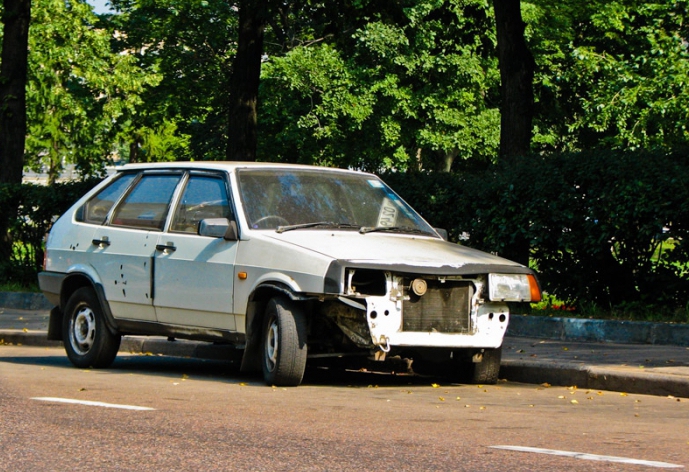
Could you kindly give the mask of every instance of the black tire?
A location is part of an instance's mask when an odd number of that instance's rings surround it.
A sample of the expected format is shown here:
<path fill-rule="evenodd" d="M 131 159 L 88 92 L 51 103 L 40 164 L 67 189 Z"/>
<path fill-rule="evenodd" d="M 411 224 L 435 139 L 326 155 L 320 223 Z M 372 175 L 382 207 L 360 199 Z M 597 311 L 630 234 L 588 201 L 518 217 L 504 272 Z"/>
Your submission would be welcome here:
<path fill-rule="evenodd" d="M 470 367 L 470 382 L 474 384 L 497 384 L 500 367 L 502 347 L 498 348 L 492 349 L 486 349 L 484 350 L 481 362 L 475 363 L 471 362 Z"/>
<path fill-rule="evenodd" d="M 82 368 L 102 368 L 110 366 L 113 362 L 118 352 L 122 336 L 112 334 L 106 325 L 101 306 L 93 289 L 89 287 L 82 287 L 74 292 L 67 302 L 62 325 L 64 346 L 69 360 L 76 366 Z"/>
<path fill-rule="evenodd" d="M 296 386 L 301 383 L 305 370 L 307 355 L 307 339 L 306 318 L 299 306 L 294 303 L 281 298 L 273 298 L 268 302 L 264 317 L 262 343 L 262 367 L 265 381 L 268 385 L 283 386 Z"/>

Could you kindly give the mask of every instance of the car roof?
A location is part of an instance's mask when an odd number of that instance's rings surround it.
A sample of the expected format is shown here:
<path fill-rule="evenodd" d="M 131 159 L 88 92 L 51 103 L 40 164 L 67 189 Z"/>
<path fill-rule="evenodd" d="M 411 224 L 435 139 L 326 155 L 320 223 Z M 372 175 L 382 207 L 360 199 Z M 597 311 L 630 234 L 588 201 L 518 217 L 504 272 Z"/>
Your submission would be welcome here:
<path fill-rule="evenodd" d="M 232 172 L 241 169 L 288 169 L 319 170 L 323 171 L 360 174 L 365 172 L 353 170 L 330 167 L 283 163 L 267 162 L 215 161 L 177 161 L 173 162 L 143 163 L 126 164 L 116 169 L 120 171 L 158 169 L 186 169 L 209 170 L 219 170 L 228 172 Z"/>

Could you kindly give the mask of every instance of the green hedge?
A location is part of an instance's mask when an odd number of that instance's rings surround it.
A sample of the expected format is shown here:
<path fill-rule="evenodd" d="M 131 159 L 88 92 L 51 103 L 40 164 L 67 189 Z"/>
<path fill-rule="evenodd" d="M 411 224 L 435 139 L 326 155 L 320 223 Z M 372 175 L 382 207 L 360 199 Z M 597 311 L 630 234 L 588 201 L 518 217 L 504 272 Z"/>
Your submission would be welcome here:
<path fill-rule="evenodd" d="M 567 302 L 590 302 L 603 307 L 631 303 L 684 308 L 689 299 L 689 153 L 614 152 L 602 151 L 518 159 L 509 164 L 461 174 L 425 173 L 388 173 L 381 176 L 432 224 L 447 229 L 451 240 L 501 255 L 518 240 L 529 241 L 532 267 L 537 268 L 544 290 Z M 0 264 L 3 281 L 34 283 L 43 258 L 42 241 L 52 222 L 98 181 L 60 183 L 50 187 L 30 185 L 0 186 L 0 211 L 11 219 L 12 257 Z M 468 241 L 461 241 L 463 233 L 469 235 Z M 7 216 L 8 208 L 19 209 Z"/>
<path fill-rule="evenodd" d="M 29 184 L 0 184 L 0 218 L 9 221 L 8 240 L 4 242 L 10 247 L 9 256 L 0 262 L 0 281 L 29 286 L 36 283 L 37 272 L 42 268 L 44 249 L 44 238 L 53 222 L 84 194 L 100 181 L 95 179 L 93 180 L 59 183 L 48 186 Z"/>
<path fill-rule="evenodd" d="M 448 229 L 451 239 L 457 241 L 463 232 L 470 233 L 467 245 L 500 254 L 520 237 L 530 242 L 531 265 L 539 271 L 541 282 L 545 290 L 566 301 L 592 302 L 603 308 L 628 303 L 639 303 L 683 307 L 687 305 L 689 293 L 689 152 L 662 153 L 601 151 L 543 157 L 528 157 L 483 171 L 460 175 L 388 173 L 382 177 L 434 225 Z"/>

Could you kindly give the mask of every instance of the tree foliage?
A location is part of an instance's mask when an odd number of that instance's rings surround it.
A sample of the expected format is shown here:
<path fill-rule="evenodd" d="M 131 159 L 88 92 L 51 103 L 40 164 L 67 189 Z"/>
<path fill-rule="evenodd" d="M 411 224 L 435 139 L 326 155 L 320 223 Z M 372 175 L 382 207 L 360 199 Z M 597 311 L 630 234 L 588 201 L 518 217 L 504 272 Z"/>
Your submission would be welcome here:
<path fill-rule="evenodd" d="M 108 18 L 111 28 L 119 32 L 112 44 L 116 51 L 127 52 L 147 75 L 160 76 L 160 81 L 146 88 L 141 95 L 141 104 L 129 123 L 129 142 L 138 148 L 144 145 L 141 130 L 164 131 L 159 128 L 164 121 L 168 123 L 165 128 L 173 133 L 160 137 L 170 142 L 177 139 L 172 158 L 183 159 L 215 160 L 224 158 L 227 144 L 227 123 L 229 84 L 232 62 L 236 48 L 238 18 L 235 4 L 222 0 L 112 0 L 112 5 L 119 13 Z M 147 151 L 135 160 L 160 160 L 162 156 Z"/>
<path fill-rule="evenodd" d="M 429 168 L 448 171 L 457 157 L 491 161 L 498 146 L 497 74 L 491 11 L 486 3 L 475 1 L 409 1 L 395 16 L 379 10 L 371 19 L 316 43 L 297 46 L 283 56 L 272 58 L 264 67 L 260 121 L 265 131 L 261 149 L 263 158 L 373 169 L 394 168 Z"/>
<path fill-rule="evenodd" d="M 675 148 L 685 146 L 689 141 L 688 121 L 689 83 L 689 3 L 685 0 L 637 0 L 621 2 L 567 0 L 556 4 L 536 0 L 526 4 L 525 16 L 529 25 L 530 44 L 539 67 L 536 90 L 539 98 L 534 149 L 540 151 L 588 149 L 598 147 L 621 149 Z"/>
<path fill-rule="evenodd" d="M 66 2 L 62 0 L 36 0 L 31 28 L 28 87 L 28 117 L 29 125 L 24 163 L 31 168 L 47 170 L 51 179 L 56 178 L 67 163 L 73 163 L 86 175 L 98 174 L 112 157 L 117 137 L 123 131 L 127 118 L 131 116 L 140 102 L 139 95 L 146 86 L 158 81 L 156 76 L 143 74 L 135 65 L 130 55 L 113 53 L 110 48 L 111 33 L 98 19 L 88 4 L 82 1 Z"/>

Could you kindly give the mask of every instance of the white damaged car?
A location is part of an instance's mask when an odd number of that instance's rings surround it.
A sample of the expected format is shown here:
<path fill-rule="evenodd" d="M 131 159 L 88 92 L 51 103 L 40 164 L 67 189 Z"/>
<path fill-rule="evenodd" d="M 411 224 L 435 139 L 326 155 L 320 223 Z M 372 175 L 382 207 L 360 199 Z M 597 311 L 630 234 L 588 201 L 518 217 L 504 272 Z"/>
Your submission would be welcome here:
<path fill-rule="evenodd" d="M 242 370 L 261 370 L 269 385 L 300 385 L 308 358 L 365 354 L 381 362 L 394 356 L 443 365 L 479 384 L 497 382 L 502 341 L 509 321 L 508 302 L 535 302 L 542 296 L 534 272 L 525 266 L 447 241 L 375 175 L 339 169 L 266 163 L 197 162 L 125 165 L 86 195 L 55 223 L 47 240 L 45 268 L 39 275 L 40 288 L 55 307 L 50 314 L 49 339 L 63 340 L 69 360 L 78 367 L 107 367 L 114 361 L 123 335 L 153 335 L 231 344 L 243 350 Z"/>

